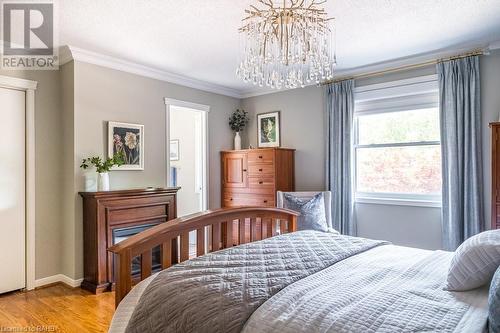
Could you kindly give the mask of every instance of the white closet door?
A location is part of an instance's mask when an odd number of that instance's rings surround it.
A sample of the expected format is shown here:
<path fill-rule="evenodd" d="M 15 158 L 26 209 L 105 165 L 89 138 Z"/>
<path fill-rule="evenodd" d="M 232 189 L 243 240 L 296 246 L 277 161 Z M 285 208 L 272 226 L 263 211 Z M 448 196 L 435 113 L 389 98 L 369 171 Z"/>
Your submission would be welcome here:
<path fill-rule="evenodd" d="M 25 113 L 25 92 L 15 90 L 0 88 L 0 145 L 0 293 L 25 288 Z"/>

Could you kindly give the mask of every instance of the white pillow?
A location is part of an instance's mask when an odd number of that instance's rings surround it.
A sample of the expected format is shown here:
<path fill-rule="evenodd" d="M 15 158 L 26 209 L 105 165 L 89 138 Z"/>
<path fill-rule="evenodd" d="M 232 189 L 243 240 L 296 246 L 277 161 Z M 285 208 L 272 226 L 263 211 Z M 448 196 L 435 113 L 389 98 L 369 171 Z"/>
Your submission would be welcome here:
<path fill-rule="evenodd" d="M 446 289 L 452 291 L 465 291 L 477 288 L 485 284 L 490 282 L 496 270 L 500 264 L 500 230 L 490 230 L 471 237 L 464 242 L 455 252 L 450 265 L 447 278 L 447 285 Z"/>

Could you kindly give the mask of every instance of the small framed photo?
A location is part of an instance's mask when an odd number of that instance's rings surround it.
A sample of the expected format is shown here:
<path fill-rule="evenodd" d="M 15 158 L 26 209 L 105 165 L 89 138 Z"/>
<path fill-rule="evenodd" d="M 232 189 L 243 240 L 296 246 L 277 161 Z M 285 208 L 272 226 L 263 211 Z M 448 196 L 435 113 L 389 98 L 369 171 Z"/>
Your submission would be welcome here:
<path fill-rule="evenodd" d="M 179 161 L 180 157 L 179 142 L 178 138 L 173 140 L 170 140 L 170 161 Z"/>
<path fill-rule="evenodd" d="M 265 113 L 257 115 L 257 125 L 258 135 L 258 147 L 280 147 L 280 111 L 274 111 L 276 112 Z"/>
<path fill-rule="evenodd" d="M 112 168 L 115 170 L 144 170 L 144 125 L 136 124 L 115 122 L 109 121 L 108 124 L 108 156 L 111 157 L 117 153 L 123 153 L 125 164 L 119 167 Z"/>

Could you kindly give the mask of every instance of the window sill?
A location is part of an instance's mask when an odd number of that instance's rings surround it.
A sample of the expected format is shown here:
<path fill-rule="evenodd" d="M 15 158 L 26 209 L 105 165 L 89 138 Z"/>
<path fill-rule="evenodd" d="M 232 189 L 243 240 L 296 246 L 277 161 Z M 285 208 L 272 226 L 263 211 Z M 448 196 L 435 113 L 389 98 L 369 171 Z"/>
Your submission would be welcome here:
<path fill-rule="evenodd" d="M 412 199 L 394 198 L 388 198 L 366 197 L 355 197 L 355 203 L 369 204 L 388 205 L 406 206 L 423 207 L 440 208 L 442 205 L 441 201 L 425 200 Z"/>

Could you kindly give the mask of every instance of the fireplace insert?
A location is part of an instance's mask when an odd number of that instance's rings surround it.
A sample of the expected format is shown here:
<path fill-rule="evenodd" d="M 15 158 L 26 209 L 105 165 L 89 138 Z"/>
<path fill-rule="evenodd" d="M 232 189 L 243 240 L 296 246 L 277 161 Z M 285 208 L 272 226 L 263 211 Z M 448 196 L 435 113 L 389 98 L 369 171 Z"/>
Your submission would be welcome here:
<path fill-rule="evenodd" d="M 113 238 L 113 244 L 116 244 L 132 236 L 159 224 L 158 222 L 153 224 L 148 224 L 130 227 L 122 228 L 114 228 L 112 232 Z M 152 250 L 152 271 L 156 272 L 161 270 L 161 258 L 160 245 Z M 132 260 L 132 264 L 131 271 L 133 276 L 139 275 L 141 270 L 141 257 L 137 256 Z"/>

